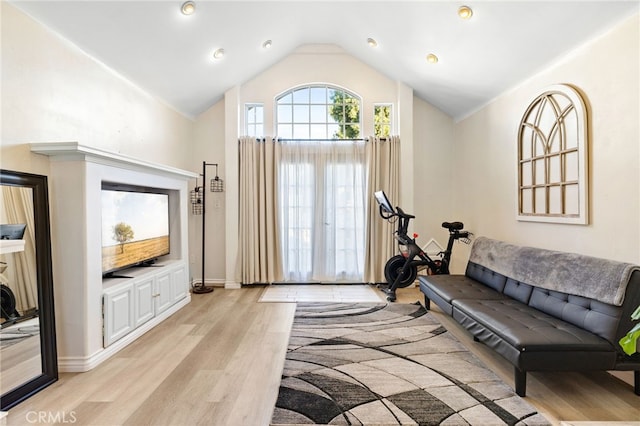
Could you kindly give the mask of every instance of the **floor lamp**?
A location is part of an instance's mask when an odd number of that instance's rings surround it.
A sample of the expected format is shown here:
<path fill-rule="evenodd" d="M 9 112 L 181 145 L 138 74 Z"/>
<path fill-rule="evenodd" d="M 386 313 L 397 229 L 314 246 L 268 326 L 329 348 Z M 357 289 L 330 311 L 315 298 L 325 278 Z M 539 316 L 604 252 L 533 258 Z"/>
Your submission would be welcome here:
<path fill-rule="evenodd" d="M 216 166 L 216 173 L 215 178 L 211 179 L 210 186 L 211 192 L 223 192 L 224 189 L 223 180 L 218 177 L 218 163 L 208 163 L 203 160 L 203 169 L 202 173 L 203 179 L 203 187 L 201 188 L 197 187 L 197 181 L 196 184 L 195 193 L 197 194 L 201 191 L 202 197 L 197 201 L 202 204 L 200 211 L 202 215 L 202 255 L 201 259 L 202 265 L 200 285 L 194 286 L 192 292 L 196 294 L 201 294 L 213 292 L 213 287 L 209 287 L 205 285 L 205 226 L 206 222 L 205 217 L 206 209 L 205 205 L 206 197 L 206 191 L 204 187 L 206 180 L 206 170 L 207 166 Z"/>

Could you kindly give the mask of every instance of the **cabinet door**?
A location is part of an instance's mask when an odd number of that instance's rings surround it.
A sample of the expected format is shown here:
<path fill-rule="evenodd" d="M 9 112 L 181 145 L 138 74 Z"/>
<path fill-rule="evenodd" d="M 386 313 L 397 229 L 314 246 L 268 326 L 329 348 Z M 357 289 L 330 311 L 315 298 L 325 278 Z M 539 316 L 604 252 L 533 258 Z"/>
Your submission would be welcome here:
<path fill-rule="evenodd" d="M 174 304 L 187 296 L 188 287 L 188 283 L 186 277 L 186 269 L 183 265 L 175 269 L 171 272 L 172 290 L 172 299 Z"/>
<path fill-rule="evenodd" d="M 151 319 L 155 316 L 154 295 L 154 280 L 153 277 L 144 279 L 135 283 L 135 322 L 136 327 L 140 326 Z"/>
<path fill-rule="evenodd" d="M 134 287 L 132 283 L 126 285 L 108 289 L 104 293 L 103 299 L 104 309 L 104 345 L 105 347 L 113 343 L 135 329 L 135 320 Z"/>
<path fill-rule="evenodd" d="M 171 276 L 170 272 L 160 274 L 156 278 L 155 308 L 156 315 L 162 312 L 170 307 L 173 303 L 172 295 Z"/>

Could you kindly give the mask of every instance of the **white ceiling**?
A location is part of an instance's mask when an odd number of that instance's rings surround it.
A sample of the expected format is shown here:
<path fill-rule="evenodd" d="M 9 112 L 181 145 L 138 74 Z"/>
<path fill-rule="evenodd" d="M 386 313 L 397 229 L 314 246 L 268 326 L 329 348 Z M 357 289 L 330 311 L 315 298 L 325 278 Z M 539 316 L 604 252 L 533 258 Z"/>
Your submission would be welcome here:
<path fill-rule="evenodd" d="M 415 94 L 455 118 L 464 117 L 500 94 L 561 59 L 568 52 L 605 32 L 624 19 L 638 12 L 640 0 L 606 1 L 384 1 L 232 1 L 196 0 L 196 14 L 184 17 L 179 11 L 182 1 L 106 1 L 10 0 L 14 5 L 74 43 L 87 53 L 189 117 L 195 117 L 222 98 L 225 91 L 252 78 L 305 44 L 333 44 L 394 80 L 403 82 L 413 88 Z M 456 14 L 462 3 L 471 6 L 474 12 L 471 20 L 463 21 Z M 221 46 L 227 52 L 223 60 L 212 60 L 212 53 Z M 426 63 L 425 56 L 433 51 L 441 60 L 435 65 Z M 367 37 L 375 38 L 380 45 L 374 50 L 367 45 Z M 273 47 L 266 51 L 261 46 L 266 39 L 273 40 Z"/>

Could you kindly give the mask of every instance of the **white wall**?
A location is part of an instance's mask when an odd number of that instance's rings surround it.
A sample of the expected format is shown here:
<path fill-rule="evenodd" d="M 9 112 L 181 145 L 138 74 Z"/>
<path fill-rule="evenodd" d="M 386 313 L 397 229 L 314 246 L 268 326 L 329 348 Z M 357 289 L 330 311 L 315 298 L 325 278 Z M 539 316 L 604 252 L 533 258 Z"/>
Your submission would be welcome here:
<path fill-rule="evenodd" d="M 225 204 L 226 193 L 213 193 L 209 191 L 209 180 L 215 176 L 216 167 L 211 166 L 206 167 L 207 180 L 205 184 L 206 194 L 205 230 L 207 234 L 205 241 L 205 276 L 207 285 L 223 284 L 225 279 Z M 218 164 L 218 172 L 225 184 L 225 192 L 229 191 L 228 182 L 225 176 L 225 152 L 224 147 L 225 127 L 224 101 L 220 101 L 196 118 L 194 134 L 194 153 L 189 170 L 202 174 L 203 162 Z M 194 215 L 189 212 L 190 267 L 192 278 L 199 282 L 202 277 L 201 263 L 202 253 L 202 215 Z M 190 189 L 195 188 L 195 180 L 190 183 Z M 201 176 L 198 180 L 198 186 L 203 184 Z"/>
<path fill-rule="evenodd" d="M 48 163 L 46 157 L 30 153 L 26 143 L 33 142 L 74 141 L 82 144 L 180 168 L 191 166 L 192 153 L 193 122 L 147 94 L 86 54 L 70 43 L 24 14 L 9 3 L 2 1 L 1 6 L 2 55 L 1 92 L 2 110 L 2 167 L 47 175 Z"/>
<path fill-rule="evenodd" d="M 639 17 L 636 15 L 597 39 L 583 46 L 552 67 L 498 98 L 481 110 L 455 125 L 454 213 L 465 221 L 476 234 L 528 245 L 580 253 L 624 261 L 640 263 L 640 143 L 639 119 L 640 115 L 640 50 Z M 559 83 L 573 84 L 585 95 L 590 111 L 590 170 L 591 180 L 590 199 L 591 213 L 589 226 L 520 222 L 516 220 L 517 196 L 516 188 L 517 128 L 526 107 L 545 87 Z"/>
<path fill-rule="evenodd" d="M 441 227 L 442 222 L 459 220 L 468 223 L 468 217 L 453 215 L 452 202 L 452 179 L 454 174 L 463 171 L 456 165 L 453 155 L 453 141 L 454 123 L 452 118 L 424 101 L 416 97 L 414 101 L 414 171 L 413 178 L 415 207 L 413 212 L 416 216 L 413 228 L 419 235 L 418 243 L 423 246 L 433 238 L 445 249 L 448 239 L 448 232 Z M 457 255 L 458 244 L 456 244 L 452 258 L 452 272 L 463 272 L 466 258 Z"/>

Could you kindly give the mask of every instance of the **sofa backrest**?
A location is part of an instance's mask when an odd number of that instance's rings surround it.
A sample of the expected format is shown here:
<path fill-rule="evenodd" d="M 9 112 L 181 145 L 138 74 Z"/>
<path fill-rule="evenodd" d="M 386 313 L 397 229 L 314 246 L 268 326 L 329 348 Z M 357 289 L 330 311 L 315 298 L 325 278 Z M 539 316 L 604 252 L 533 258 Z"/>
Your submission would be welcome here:
<path fill-rule="evenodd" d="M 607 340 L 613 344 L 616 342 L 616 334 L 622 309 L 620 307 L 603 303 L 592 299 L 544 289 L 535 287 L 533 290 L 528 305 L 538 310 L 565 321 L 581 328 L 589 331 Z"/>
<path fill-rule="evenodd" d="M 539 248 L 520 246 L 479 236 L 473 243 L 469 260 L 515 280 L 546 289 L 580 296 L 617 306 L 621 306 L 625 297 L 626 288 L 632 272 L 640 269 L 639 265 L 588 256 L 580 254 L 555 251 Z"/>

